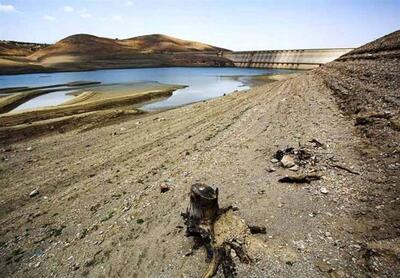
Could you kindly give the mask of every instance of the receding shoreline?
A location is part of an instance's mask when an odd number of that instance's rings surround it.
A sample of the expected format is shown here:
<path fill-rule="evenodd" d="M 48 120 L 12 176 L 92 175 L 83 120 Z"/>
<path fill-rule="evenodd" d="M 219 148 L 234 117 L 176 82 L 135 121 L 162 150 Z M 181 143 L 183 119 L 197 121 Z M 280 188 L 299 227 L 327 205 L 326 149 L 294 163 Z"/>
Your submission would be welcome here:
<path fill-rule="evenodd" d="M 4 88 L 2 92 L 10 94 L 0 99 L 0 108 L 4 111 L 0 115 L 0 137 L 3 142 L 10 142 L 33 138 L 39 135 L 44 135 L 57 129 L 70 130 L 81 127 L 86 124 L 99 127 L 118 118 L 137 116 L 149 112 L 140 110 L 143 105 L 163 100 L 171 96 L 174 91 L 186 87 L 182 85 L 176 85 L 156 84 L 143 86 L 137 85 L 137 87 L 115 92 L 110 91 L 106 86 L 101 86 L 100 82 L 81 81 L 62 84 L 34 87 Z M 43 94 L 61 91 L 69 90 L 73 87 L 80 91 L 69 93 L 75 97 L 58 105 L 28 109 L 19 111 L 9 111 L 26 101 Z M 276 81 L 289 79 L 299 75 L 293 72 L 283 74 L 266 74 L 250 76 L 224 76 L 226 77 L 240 80 L 244 85 L 253 87 Z M 163 109 L 150 113 L 156 113 L 181 107 L 186 105 L 181 105 L 177 107 Z M 90 85 L 98 86 L 92 88 Z"/>
<path fill-rule="evenodd" d="M 160 100 L 171 96 L 174 91 L 186 87 L 182 85 L 171 85 L 159 84 L 151 87 L 132 89 L 127 92 L 118 94 L 108 93 L 84 92 L 64 104 L 4 113 L 0 115 L 0 137 L 3 143 L 33 137 L 39 134 L 45 134 L 53 131 L 58 127 L 62 126 L 65 128 L 72 129 L 85 124 L 103 123 L 121 116 L 130 116 L 144 113 L 137 109 L 139 105 Z M 8 98 L 14 98 L 13 105 L 17 105 L 25 97 L 18 94 L 13 94 Z M 33 97 L 29 94 L 26 98 Z M 66 90 L 64 89 L 55 89 L 58 90 Z"/>

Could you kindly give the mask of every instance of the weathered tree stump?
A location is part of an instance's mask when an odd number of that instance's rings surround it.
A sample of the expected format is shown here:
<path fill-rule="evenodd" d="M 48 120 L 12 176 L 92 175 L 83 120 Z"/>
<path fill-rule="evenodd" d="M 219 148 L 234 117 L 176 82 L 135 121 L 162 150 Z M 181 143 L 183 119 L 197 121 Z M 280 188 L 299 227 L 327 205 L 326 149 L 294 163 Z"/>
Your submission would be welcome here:
<path fill-rule="evenodd" d="M 222 215 L 232 208 L 220 209 L 218 203 L 218 190 L 203 184 L 197 183 L 192 185 L 190 193 L 190 202 L 186 212 L 182 214 L 184 218 L 187 228 L 186 235 L 194 237 L 195 242 L 194 249 L 205 246 L 207 253 L 207 260 L 209 264 L 208 268 L 202 277 L 207 278 L 213 277 L 217 272 L 220 265 L 221 265 L 225 277 L 235 277 L 235 265 L 231 253 L 232 248 L 237 255 L 241 262 L 248 263 L 252 261 L 239 243 L 234 240 L 221 241 L 221 240 L 216 241 L 214 230 L 214 225 Z"/>

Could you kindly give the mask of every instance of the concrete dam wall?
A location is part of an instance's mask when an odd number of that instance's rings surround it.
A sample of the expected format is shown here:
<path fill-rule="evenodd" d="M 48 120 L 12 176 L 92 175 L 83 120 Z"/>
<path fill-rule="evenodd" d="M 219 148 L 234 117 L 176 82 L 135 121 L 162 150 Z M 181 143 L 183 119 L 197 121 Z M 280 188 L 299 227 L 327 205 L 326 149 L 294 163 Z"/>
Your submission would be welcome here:
<path fill-rule="evenodd" d="M 249 51 L 227 52 L 220 53 L 222 56 L 232 61 L 238 67 L 263 68 L 294 69 L 311 69 L 334 60 L 339 57 L 352 50 L 352 48 L 334 48 L 330 49 L 309 49 L 287 50 L 277 50 L 255 51 Z"/>

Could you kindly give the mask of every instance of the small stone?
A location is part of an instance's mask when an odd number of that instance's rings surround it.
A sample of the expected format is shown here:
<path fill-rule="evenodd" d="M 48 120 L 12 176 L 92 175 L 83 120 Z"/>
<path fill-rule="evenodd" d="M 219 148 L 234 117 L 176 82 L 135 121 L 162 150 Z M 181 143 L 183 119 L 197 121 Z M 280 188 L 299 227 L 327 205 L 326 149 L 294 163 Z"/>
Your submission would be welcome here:
<path fill-rule="evenodd" d="M 170 190 L 170 188 L 168 184 L 163 183 L 163 184 L 160 185 L 160 192 L 163 193 L 164 193 Z"/>
<path fill-rule="evenodd" d="M 281 160 L 281 163 L 283 167 L 288 168 L 295 166 L 294 158 L 290 155 L 284 155 Z"/>
<path fill-rule="evenodd" d="M 298 240 L 300 241 L 293 241 L 294 244 L 298 250 L 304 250 L 305 248 L 305 242 L 302 240 Z"/>
<path fill-rule="evenodd" d="M 278 208 L 282 208 L 283 207 L 283 203 L 279 203 L 278 206 Z"/>
<path fill-rule="evenodd" d="M 324 194 L 328 194 L 329 192 L 326 187 L 321 187 L 320 190 L 321 193 Z"/>
<path fill-rule="evenodd" d="M 34 266 L 36 268 L 37 268 L 41 265 L 41 261 L 37 262 Z"/>
<path fill-rule="evenodd" d="M 289 170 L 294 171 L 298 171 L 299 170 L 299 166 L 297 165 L 295 165 L 291 167 L 290 166 Z"/>
<path fill-rule="evenodd" d="M 271 173 L 276 171 L 277 170 L 273 167 L 269 167 L 265 170 L 267 170 L 267 172 Z"/>
<path fill-rule="evenodd" d="M 32 147 L 28 147 L 27 149 L 26 147 L 26 151 L 32 151 L 34 149 Z"/>
<path fill-rule="evenodd" d="M 325 236 L 327 237 L 331 237 L 331 233 L 329 232 L 325 232 Z"/>
<path fill-rule="evenodd" d="M 143 224 L 144 222 L 144 220 L 139 218 L 139 219 L 136 220 L 137 224 Z"/>
<path fill-rule="evenodd" d="M 29 195 L 29 197 L 33 197 L 39 194 L 39 192 L 36 188 L 35 190 L 31 191 Z"/>
<path fill-rule="evenodd" d="M 270 160 L 272 161 L 270 162 L 274 163 L 278 163 L 280 161 L 278 159 L 274 158 Z"/>

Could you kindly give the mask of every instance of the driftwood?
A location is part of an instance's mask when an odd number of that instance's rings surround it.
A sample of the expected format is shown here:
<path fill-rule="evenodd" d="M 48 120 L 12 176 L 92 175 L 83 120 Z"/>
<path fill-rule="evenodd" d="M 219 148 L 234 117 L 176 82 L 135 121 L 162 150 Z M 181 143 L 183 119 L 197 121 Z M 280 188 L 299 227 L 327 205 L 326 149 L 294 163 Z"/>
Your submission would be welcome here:
<path fill-rule="evenodd" d="M 348 172 L 349 173 L 356 175 L 360 175 L 360 173 L 350 169 L 341 165 L 335 164 L 331 164 L 331 166 L 337 168 Z"/>
<path fill-rule="evenodd" d="M 202 278 L 214 277 L 221 265 L 225 277 L 235 277 L 236 273 L 235 268 L 235 264 L 231 254 L 233 249 L 241 262 L 250 264 L 251 260 L 243 248 L 243 243 L 234 239 L 224 240 L 217 239 L 214 230 L 214 226 L 215 222 L 232 208 L 220 209 L 218 202 L 218 190 L 203 184 L 197 183 L 192 185 L 190 193 L 190 202 L 186 212 L 182 214 L 187 227 L 185 235 L 193 237 L 195 242 L 194 249 L 204 246 L 207 251 L 207 260 L 209 263 L 208 267 Z"/>

